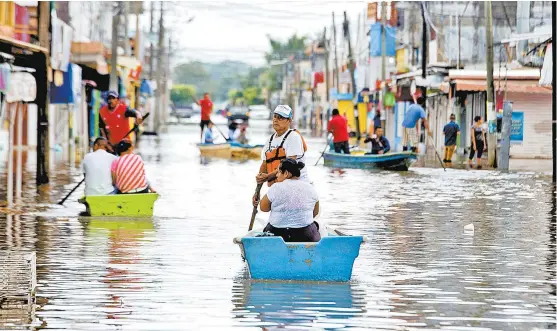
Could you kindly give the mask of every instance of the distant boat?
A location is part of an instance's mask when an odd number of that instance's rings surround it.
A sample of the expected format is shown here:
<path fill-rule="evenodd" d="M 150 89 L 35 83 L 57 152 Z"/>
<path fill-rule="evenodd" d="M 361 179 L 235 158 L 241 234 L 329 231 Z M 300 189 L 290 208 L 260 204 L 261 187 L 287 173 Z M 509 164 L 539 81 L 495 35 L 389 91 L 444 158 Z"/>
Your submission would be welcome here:
<path fill-rule="evenodd" d="M 227 158 L 250 159 L 260 159 L 263 145 L 253 145 L 241 144 L 233 142 L 231 143 L 207 144 L 203 143 L 197 145 L 202 156 L 217 157 Z"/>
<path fill-rule="evenodd" d="M 368 154 L 354 153 L 350 155 L 328 151 L 324 153 L 324 164 L 328 166 L 342 168 L 374 169 L 381 169 L 397 171 L 407 171 L 412 164 L 417 160 L 417 154 L 412 152 L 402 152 L 382 154 Z"/>

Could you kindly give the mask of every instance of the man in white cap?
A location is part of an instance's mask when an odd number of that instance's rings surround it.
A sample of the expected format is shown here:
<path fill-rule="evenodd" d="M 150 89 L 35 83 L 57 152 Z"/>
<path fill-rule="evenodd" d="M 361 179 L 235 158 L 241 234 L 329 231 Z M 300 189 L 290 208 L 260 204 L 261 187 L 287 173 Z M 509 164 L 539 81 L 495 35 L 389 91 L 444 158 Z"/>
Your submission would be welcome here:
<path fill-rule="evenodd" d="M 261 184 L 267 181 L 270 187 L 275 181 L 277 172 L 281 161 L 286 158 L 291 158 L 301 162 L 306 163 L 305 155 L 307 148 L 305 141 L 298 131 L 290 128 L 293 113 L 291 108 L 286 105 L 278 105 L 275 109 L 273 113 L 272 125 L 275 132 L 270 137 L 263 148 L 262 155 L 262 162 L 259 173 L 256 177 L 257 184 Z M 309 182 L 307 171 L 307 166 L 301 169 L 300 179 Z"/>

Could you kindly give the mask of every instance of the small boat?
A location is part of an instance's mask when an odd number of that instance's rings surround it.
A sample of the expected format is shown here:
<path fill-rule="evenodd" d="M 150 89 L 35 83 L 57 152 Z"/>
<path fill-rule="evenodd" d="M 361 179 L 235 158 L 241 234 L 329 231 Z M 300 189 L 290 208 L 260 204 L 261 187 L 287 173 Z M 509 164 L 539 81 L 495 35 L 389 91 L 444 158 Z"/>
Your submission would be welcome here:
<path fill-rule="evenodd" d="M 146 193 L 142 194 L 118 194 L 95 196 L 86 196 L 78 200 L 81 203 L 85 205 L 87 214 L 91 216 L 129 216 L 133 217 L 148 216 L 152 216 L 154 204 L 159 195 L 156 193 Z"/>
<path fill-rule="evenodd" d="M 262 150 L 265 145 L 257 145 L 241 144 L 234 142 L 230 143 L 231 147 L 231 154 L 232 158 L 239 158 L 260 159 L 261 157 Z"/>
<path fill-rule="evenodd" d="M 346 235 L 336 230 L 328 230 L 328 235 L 324 237 L 318 242 L 285 242 L 281 237 L 273 236 L 257 236 L 261 232 L 251 231 L 243 237 L 234 238 L 234 242 L 240 246 L 243 257 L 246 261 L 252 279 L 279 280 L 314 281 L 348 282 L 351 278 L 354 261 L 358 257 L 361 243 L 365 241 L 364 236 L 354 236 Z"/>
<path fill-rule="evenodd" d="M 197 144 L 197 145 L 199 149 L 202 156 L 228 157 L 231 157 L 231 145 L 228 143 L 211 144 L 201 143 Z"/>
<path fill-rule="evenodd" d="M 356 152 L 349 155 L 329 151 L 324 153 L 324 164 L 328 166 L 337 167 L 367 169 L 372 169 L 376 168 L 388 170 L 403 171 L 407 171 L 413 162 L 414 163 L 417 159 L 417 154 L 412 152 L 401 152 L 382 154 L 364 154 L 360 152 Z"/>

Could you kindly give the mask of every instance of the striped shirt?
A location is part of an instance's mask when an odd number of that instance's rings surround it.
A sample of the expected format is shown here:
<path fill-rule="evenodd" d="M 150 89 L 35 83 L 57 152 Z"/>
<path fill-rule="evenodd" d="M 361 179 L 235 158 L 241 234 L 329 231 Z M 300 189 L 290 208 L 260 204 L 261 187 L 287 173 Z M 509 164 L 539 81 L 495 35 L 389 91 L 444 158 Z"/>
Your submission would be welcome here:
<path fill-rule="evenodd" d="M 116 180 L 116 186 L 122 193 L 126 193 L 136 189 L 143 189 L 147 188 L 148 184 L 145 173 L 144 164 L 141 156 L 134 154 L 126 154 L 113 161 L 111 168 L 112 173 L 115 174 Z"/>

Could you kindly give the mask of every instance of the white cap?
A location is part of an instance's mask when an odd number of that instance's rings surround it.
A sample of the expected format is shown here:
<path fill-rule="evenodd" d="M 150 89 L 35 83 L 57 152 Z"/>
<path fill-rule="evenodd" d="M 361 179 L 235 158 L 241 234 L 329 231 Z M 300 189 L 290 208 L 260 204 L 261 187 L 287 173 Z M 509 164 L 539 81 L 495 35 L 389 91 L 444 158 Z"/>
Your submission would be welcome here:
<path fill-rule="evenodd" d="M 277 114 L 285 118 L 292 118 L 292 109 L 287 105 L 279 105 L 275 108 L 274 113 L 275 114 Z"/>

